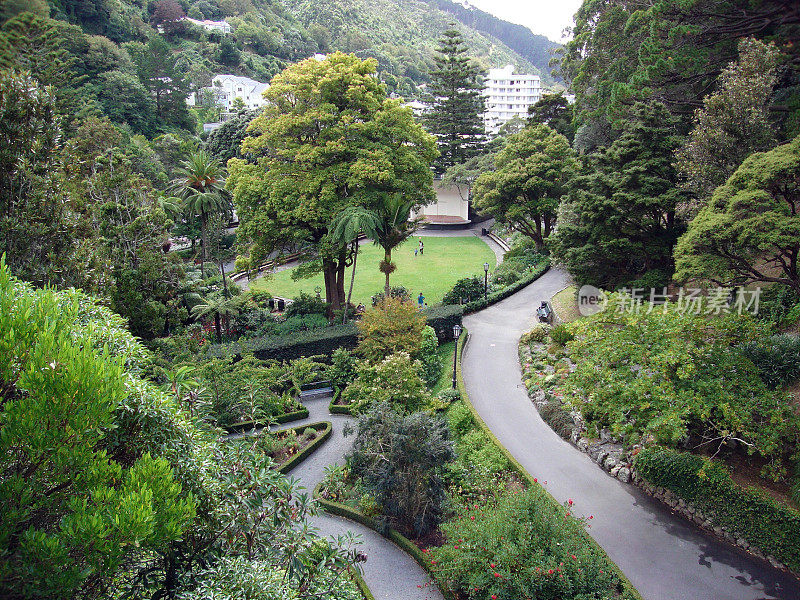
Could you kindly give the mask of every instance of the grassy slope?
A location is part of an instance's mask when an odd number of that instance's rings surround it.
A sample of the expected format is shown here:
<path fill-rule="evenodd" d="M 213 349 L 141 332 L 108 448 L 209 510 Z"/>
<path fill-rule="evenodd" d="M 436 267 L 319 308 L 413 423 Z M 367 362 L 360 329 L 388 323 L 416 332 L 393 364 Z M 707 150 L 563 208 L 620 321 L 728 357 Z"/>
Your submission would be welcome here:
<path fill-rule="evenodd" d="M 416 237 L 395 249 L 392 256 L 397 269 L 391 276 L 390 281 L 393 286 L 404 285 L 412 294 L 415 300 L 421 291 L 425 297 L 425 302 L 430 305 L 440 302 L 445 293 L 449 291 L 457 280 L 466 276 L 483 273 L 483 264 L 487 262 L 494 267 L 496 259 L 491 249 L 479 237 L 447 238 L 427 237 L 423 239 L 425 250 L 424 255 L 414 257 L 414 250 L 419 245 Z M 384 276 L 378 269 L 378 263 L 383 257 L 383 250 L 371 244 L 361 245 L 358 259 L 352 303 L 360 302 L 369 305 L 371 296 L 383 290 Z M 268 290 L 278 296 L 291 298 L 297 296 L 302 291 L 313 295 L 315 286 L 323 287 L 322 275 L 297 281 L 291 279 L 292 269 L 277 273 L 269 279 L 260 279 L 252 283 L 251 288 L 255 290 Z M 350 273 L 348 269 L 345 291 L 349 285 Z"/>

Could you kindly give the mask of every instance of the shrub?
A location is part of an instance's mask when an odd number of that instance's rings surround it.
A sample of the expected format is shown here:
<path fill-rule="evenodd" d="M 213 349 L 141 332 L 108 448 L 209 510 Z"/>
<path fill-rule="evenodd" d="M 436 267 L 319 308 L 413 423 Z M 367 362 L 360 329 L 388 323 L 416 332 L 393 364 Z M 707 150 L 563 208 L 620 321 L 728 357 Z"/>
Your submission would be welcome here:
<path fill-rule="evenodd" d="M 522 344 L 528 344 L 532 342 L 537 343 L 543 343 L 547 340 L 549 329 L 545 324 L 537 324 L 528 332 L 523 335 L 520 340 Z"/>
<path fill-rule="evenodd" d="M 232 357 L 239 356 L 250 351 L 258 358 L 264 360 L 270 359 L 289 360 L 305 356 L 320 355 L 330 355 L 338 348 L 354 349 L 358 341 L 356 327 L 350 322 L 349 324 L 297 332 L 284 336 L 266 336 L 230 344 L 215 344 L 209 350 L 209 355 L 213 357 Z"/>
<path fill-rule="evenodd" d="M 309 315 L 313 314 L 324 315 L 327 313 L 328 305 L 325 301 L 318 297 L 301 292 L 299 296 L 295 297 L 292 302 L 286 307 L 285 316 L 289 318 L 301 315 Z"/>
<path fill-rule="evenodd" d="M 551 328 L 549 332 L 550 337 L 554 343 L 562 346 L 574 339 L 574 335 L 565 324 L 560 324 Z"/>
<path fill-rule="evenodd" d="M 456 402 L 449 407 L 447 414 L 448 422 L 450 429 L 457 438 L 461 437 L 476 426 L 475 420 L 472 414 L 464 402 Z"/>
<path fill-rule="evenodd" d="M 421 371 L 421 375 L 426 384 L 430 387 L 434 386 L 438 381 L 442 367 L 442 361 L 438 353 L 438 339 L 435 330 L 428 325 L 423 329 L 422 340 L 418 355 L 422 366 Z"/>
<path fill-rule="evenodd" d="M 757 452 L 771 460 L 772 475 L 782 476 L 782 458 L 787 444 L 795 444 L 800 418 L 793 410 L 784 393 L 770 390 L 761 379 L 751 361 L 743 356 L 738 347 L 763 337 L 763 327 L 747 315 L 723 315 L 713 318 L 672 310 L 635 313 L 617 310 L 613 303 L 624 301 L 623 297 L 611 294 L 608 308 L 594 316 L 569 324 L 577 337 L 569 345 L 570 357 L 576 368 L 565 380 L 567 391 L 571 392 L 588 424 L 611 428 L 614 434 L 632 441 L 640 436 L 653 438 L 657 443 L 673 446 L 692 432 L 709 440 L 729 436 L 740 438 L 748 444 L 748 451 Z"/>
<path fill-rule="evenodd" d="M 365 411 L 372 404 L 385 402 L 404 412 L 412 412 L 420 409 L 431 401 L 430 394 L 420 375 L 421 365 L 419 361 L 411 359 L 407 353 L 402 352 L 391 355 L 376 365 L 365 361 L 358 366 L 356 379 L 349 385 L 342 395 L 343 400 L 350 405 L 351 412 L 357 414 Z"/>
<path fill-rule="evenodd" d="M 412 300 L 410 292 L 403 286 L 390 287 L 390 297 L 405 302 L 411 302 Z M 371 297 L 372 302 L 372 306 L 378 306 L 383 302 L 385 295 L 385 291 L 382 290 Z"/>
<path fill-rule="evenodd" d="M 403 416 L 386 403 L 379 403 L 358 419 L 357 434 L 349 460 L 354 475 L 361 477 L 365 487 L 390 520 L 402 532 L 423 536 L 439 523 L 445 498 L 445 487 L 442 476 L 446 464 L 455 457 L 446 423 L 442 418 L 419 412 Z"/>
<path fill-rule="evenodd" d="M 767 385 L 774 388 L 786 385 L 795 381 L 800 377 L 800 337 L 788 334 L 781 334 L 772 336 L 756 342 L 747 343 L 742 346 L 742 353 L 754 363 L 761 377 Z"/>
<path fill-rule="evenodd" d="M 653 485 L 665 488 L 693 504 L 712 517 L 713 522 L 726 528 L 766 554 L 774 556 L 793 570 L 800 570 L 800 513 L 777 503 L 772 498 L 753 489 L 741 488 L 735 483 L 722 465 L 703 457 L 662 447 L 653 446 L 644 449 L 636 456 L 635 465 L 638 475 Z"/>
<path fill-rule="evenodd" d="M 331 354 L 331 363 L 326 372 L 326 377 L 331 383 L 332 387 L 341 391 L 345 389 L 356 377 L 356 361 L 352 353 L 343 348 L 338 348 Z"/>
<path fill-rule="evenodd" d="M 328 320 L 324 315 L 318 314 L 306 314 L 293 316 L 282 322 L 277 323 L 274 327 L 275 334 L 281 336 L 289 335 L 298 331 L 306 331 L 326 327 L 328 326 Z"/>
<path fill-rule="evenodd" d="M 759 298 L 758 313 L 758 318 L 782 326 L 791 326 L 797 323 L 796 317 L 792 318 L 792 310 L 800 304 L 800 295 L 790 287 L 782 285 L 774 285 L 762 291 Z"/>
<path fill-rule="evenodd" d="M 546 423 L 561 437 L 569 441 L 571 437 L 574 426 L 574 421 L 570 413 L 560 401 L 556 400 L 552 400 L 538 407 L 539 414 Z"/>
<path fill-rule="evenodd" d="M 442 304 L 462 304 L 482 298 L 484 294 L 484 279 L 478 276 L 472 276 L 463 278 L 457 281 L 449 292 L 442 299 Z"/>
<path fill-rule="evenodd" d="M 612 598 L 621 596 L 621 582 L 605 565 L 604 556 L 585 542 L 583 522 L 571 515 L 572 506 L 563 507 L 552 502 L 541 488 L 535 486 L 522 492 L 505 494 L 496 504 L 486 504 L 462 509 L 456 518 L 442 525 L 441 529 L 448 541 L 431 552 L 431 568 L 440 587 L 451 590 L 461 597 L 514 599 L 531 598 L 550 600 L 569 598 Z"/>
<path fill-rule="evenodd" d="M 419 355 L 425 324 L 425 317 L 412 303 L 393 298 L 388 298 L 375 307 L 367 311 L 357 325 L 359 335 L 358 352 L 369 361 L 376 362 L 381 361 L 390 355 L 399 352 L 404 352 L 416 359 Z"/>

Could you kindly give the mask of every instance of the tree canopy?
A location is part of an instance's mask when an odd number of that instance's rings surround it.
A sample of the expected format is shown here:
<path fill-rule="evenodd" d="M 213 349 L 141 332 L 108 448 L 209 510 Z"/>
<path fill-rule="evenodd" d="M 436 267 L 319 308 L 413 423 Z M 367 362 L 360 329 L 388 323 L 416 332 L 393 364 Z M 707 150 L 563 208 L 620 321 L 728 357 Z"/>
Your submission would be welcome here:
<path fill-rule="evenodd" d="M 293 65 L 274 78 L 266 96 L 271 103 L 253 122 L 249 129 L 252 135 L 243 141 L 242 152 L 252 159 L 231 159 L 229 183 L 240 220 L 240 239 L 249 245 L 256 260 L 287 243 L 304 244 L 321 262 L 325 279 L 326 299 L 336 311 L 344 301 L 344 272 L 347 253 L 345 243 L 330 244 L 329 228 L 334 216 L 348 206 L 379 207 L 386 196 L 398 196 L 418 207 L 433 201 L 432 175 L 429 165 L 436 156 L 435 140 L 414 121 L 411 110 L 396 100 L 386 98 L 384 87 L 374 75 L 377 63 L 336 52 L 320 62 L 312 58 Z"/>
<path fill-rule="evenodd" d="M 512 228 L 533 239 L 538 249 L 542 249 L 555 224 L 558 207 L 567 185 L 577 167 L 577 162 L 566 138 L 546 125 L 527 126 L 520 133 L 509 136 L 506 143 L 495 156 L 495 169 L 486 171 L 476 180 L 474 192 L 475 208 L 482 213 L 494 216 L 498 221 L 509 224 Z"/>
<path fill-rule="evenodd" d="M 696 278 L 709 279 L 723 285 L 742 285 L 754 282 L 772 282 L 787 286 L 800 293 L 800 276 L 797 263 L 800 247 L 800 136 L 793 141 L 766 152 L 756 153 L 747 158 L 725 184 L 717 188 L 706 206 L 702 208 L 679 241 L 675 251 L 676 277 L 679 281 Z"/>

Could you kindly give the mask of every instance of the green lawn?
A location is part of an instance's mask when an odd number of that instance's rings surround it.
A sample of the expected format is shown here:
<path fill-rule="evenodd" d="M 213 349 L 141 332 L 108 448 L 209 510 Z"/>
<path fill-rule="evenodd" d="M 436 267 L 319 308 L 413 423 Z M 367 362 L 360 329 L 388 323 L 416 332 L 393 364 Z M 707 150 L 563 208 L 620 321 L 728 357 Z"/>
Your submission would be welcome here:
<path fill-rule="evenodd" d="M 431 392 L 434 396 L 443 390 L 452 388 L 452 381 L 454 353 L 454 348 L 455 342 L 452 341 L 441 344 L 438 348 L 437 353 L 442 362 L 442 369 L 440 373 L 439 379 L 432 389 Z"/>
<path fill-rule="evenodd" d="M 486 243 L 476 236 L 463 237 L 423 237 L 424 255 L 414 256 L 414 249 L 418 247 L 418 238 L 416 237 L 395 249 L 391 256 L 398 269 L 390 277 L 391 286 L 405 286 L 415 299 L 422 292 L 428 305 L 439 303 L 444 295 L 450 290 L 457 280 L 467 276 L 478 274 L 483 275 L 483 264 L 488 262 L 493 270 L 496 264 L 496 257 Z M 371 296 L 383 290 L 384 276 L 378 269 L 378 264 L 383 257 L 382 249 L 370 243 L 361 246 L 358 259 L 352 300 L 354 304 L 363 303 L 369 307 Z M 324 287 L 321 274 L 309 279 L 291 280 L 292 269 L 279 272 L 270 277 L 256 280 L 250 285 L 253 290 L 267 290 L 276 296 L 293 298 L 303 291 L 313 295 L 315 286 Z M 348 268 L 345 289 L 347 293 L 351 272 Z"/>

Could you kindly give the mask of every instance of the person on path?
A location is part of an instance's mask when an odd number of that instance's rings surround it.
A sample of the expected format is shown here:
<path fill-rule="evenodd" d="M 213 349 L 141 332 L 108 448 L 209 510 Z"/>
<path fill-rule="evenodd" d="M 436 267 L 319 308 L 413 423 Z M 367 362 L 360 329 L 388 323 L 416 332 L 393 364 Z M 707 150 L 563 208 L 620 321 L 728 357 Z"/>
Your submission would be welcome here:
<path fill-rule="evenodd" d="M 422 309 L 424 306 L 424 300 L 425 298 L 421 291 L 417 299 L 419 308 Z"/>

